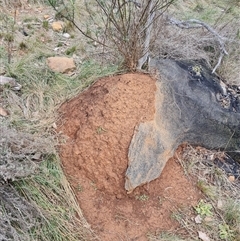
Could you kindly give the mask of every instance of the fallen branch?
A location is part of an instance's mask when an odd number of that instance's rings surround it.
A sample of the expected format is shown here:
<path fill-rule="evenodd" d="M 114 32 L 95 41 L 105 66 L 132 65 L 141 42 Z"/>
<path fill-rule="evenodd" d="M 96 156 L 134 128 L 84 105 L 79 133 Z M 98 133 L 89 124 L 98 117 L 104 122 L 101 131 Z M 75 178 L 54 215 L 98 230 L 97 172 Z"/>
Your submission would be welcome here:
<path fill-rule="evenodd" d="M 214 68 L 213 68 L 212 72 L 213 74 L 220 65 L 222 60 L 222 58 L 225 56 L 223 55 L 228 55 L 228 53 L 225 47 L 225 44 L 222 37 L 217 33 L 217 31 L 204 22 L 201 21 L 196 19 L 190 19 L 185 21 L 181 21 L 177 19 L 173 18 L 170 18 L 169 21 L 170 23 L 175 25 L 183 29 L 198 28 L 203 27 L 209 31 L 211 33 L 212 33 L 218 42 L 220 47 L 220 51 L 221 51 L 218 61 L 218 62 Z"/>
<path fill-rule="evenodd" d="M 221 52 L 218 60 L 218 63 L 217 63 L 212 71 L 212 73 L 215 73 L 216 69 L 220 66 L 223 56 L 224 58 L 224 54 L 225 53 Z"/>

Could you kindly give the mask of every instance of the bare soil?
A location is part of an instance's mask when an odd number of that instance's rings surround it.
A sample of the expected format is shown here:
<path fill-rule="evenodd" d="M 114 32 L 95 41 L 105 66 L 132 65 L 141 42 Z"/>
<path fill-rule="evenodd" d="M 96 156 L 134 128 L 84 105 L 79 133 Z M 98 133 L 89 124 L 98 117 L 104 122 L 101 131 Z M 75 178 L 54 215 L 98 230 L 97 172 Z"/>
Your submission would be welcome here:
<path fill-rule="evenodd" d="M 74 190 L 85 217 L 101 241 L 124 240 L 131 240 L 146 241 L 148 234 L 158 231 L 174 231 L 178 226 L 177 221 L 172 218 L 172 214 L 176 209 L 196 205 L 201 195 L 195 184 L 186 177 L 183 170 L 176 157 L 181 155 L 181 146 L 177 151 L 174 157 L 169 160 L 163 172 L 159 178 L 141 187 L 136 188 L 131 194 L 127 194 L 124 188 L 125 177 L 128 161 L 128 148 L 136 126 L 141 122 L 149 121 L 153 119 L 155 111 L 155 80 L 144 74 L 125 74 L 100 79 L 93 85 L 78 96 L 62 105 L 59 111 L 62 120 L 58 124 L 59 131 L 68 137 L 66 143 L 60 146 L 61 157 L 64 170 Z"/>

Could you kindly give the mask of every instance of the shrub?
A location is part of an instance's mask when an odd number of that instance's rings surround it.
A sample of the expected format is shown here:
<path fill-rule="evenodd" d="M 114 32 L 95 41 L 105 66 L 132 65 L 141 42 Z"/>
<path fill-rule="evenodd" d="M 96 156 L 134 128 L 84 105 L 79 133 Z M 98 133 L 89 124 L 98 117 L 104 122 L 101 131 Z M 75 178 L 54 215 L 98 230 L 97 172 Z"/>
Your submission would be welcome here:
<path fill-rule="evenodd" d="M 57 0 L 48 0 L 50 4 L 56 11 L 58 17 L 61 16 L 71 22 L 84 36 L 106 48 L 114 49 L 116 54 L 123 60 L 122 65 L 125 68 L 131 71 L 135 71 L 137 69 L 141 69 L 142 65 L 146 62 L 148 54 L 151 35 L 152 24 L 166 11 L 168 7 L 172 4 L 173 0 L 144 0 L 140 2 L 134 1 L 114 0 L 104 1 L 100 0 L 90 1 L 85 1 L 84 7 L 86 11 L 87 19 L 86 23 L 78 22 L 76 17 L 79 6 L 76 5 L 75 1 Z"/>

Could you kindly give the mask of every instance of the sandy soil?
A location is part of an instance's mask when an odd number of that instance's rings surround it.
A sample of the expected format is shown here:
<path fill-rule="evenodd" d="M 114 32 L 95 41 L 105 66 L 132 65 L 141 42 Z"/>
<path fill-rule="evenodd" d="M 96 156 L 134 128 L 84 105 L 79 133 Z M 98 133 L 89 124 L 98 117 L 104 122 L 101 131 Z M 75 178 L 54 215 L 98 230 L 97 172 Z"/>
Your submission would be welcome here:
<path fill-rule="evenodd" d="M 195 205 L 200 197 L 200 193 L 193 182 L 189 181 L 176 157 L 181 155 L 181 146 L 173 157 L 169 160 L 163 172 L 159 178 L 145 185 L 134 190 L 131 194 L 127 194 L 124 188 L 125 176 L 128 161 L 127 157 L 129 145 L 136 125 L 143 122 L 152 120 L 155 112 L 155 80 L 144 74 L 124 74 L 100 79 L 93 85 L 78 96 L 62 105 L 59 111 L 62 123 L 58 123 L 59 131 L 68 137 L 66 143 L 60 147 L 62 162 L 69 181 L 74 189 L 81 208 L 87 220 L 102 241 L 123 240 L 132 240 L 145 241 L 150 232 L 175 230 L 179 225 L 172 217 L 172 213 L 178 209 Z"/>

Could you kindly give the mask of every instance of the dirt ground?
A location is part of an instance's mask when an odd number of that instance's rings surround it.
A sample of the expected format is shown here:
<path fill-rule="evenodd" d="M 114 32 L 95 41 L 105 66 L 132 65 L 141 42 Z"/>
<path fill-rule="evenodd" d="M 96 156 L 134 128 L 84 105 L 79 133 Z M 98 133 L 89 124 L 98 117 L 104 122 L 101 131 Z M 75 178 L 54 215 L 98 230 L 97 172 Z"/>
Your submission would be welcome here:
<path fill-rule="evenodd" d="M 163 172 L 159 178 L 145 185 L 134 190 L 131 194 L 127 194 L 124 188 L 125 177 L 128 161 L 128 148 L 136 125 L 142 122 L 152 120 L 155 112 L 155 80 L 144 74 L 125 74 L 100 79 L 93 85 L 78 96 L 62 105 L 59 111 L 62 120 L 58 124 L 58 130 L 68 137 L 66 143 L 60 147 L 61 156 L 64 170 L 74 190 L 85 217 L 101 241 L 121 240 L 146 241 L 148 234 L 160 231 L 175 231 L 179 224 L 171 216 L 177 209 L 196 205 L 201 195 L 195 184 L 189 181 L 176 157 L 181 155 L 181 146 L 173 157 L 169 160 Z"/>

